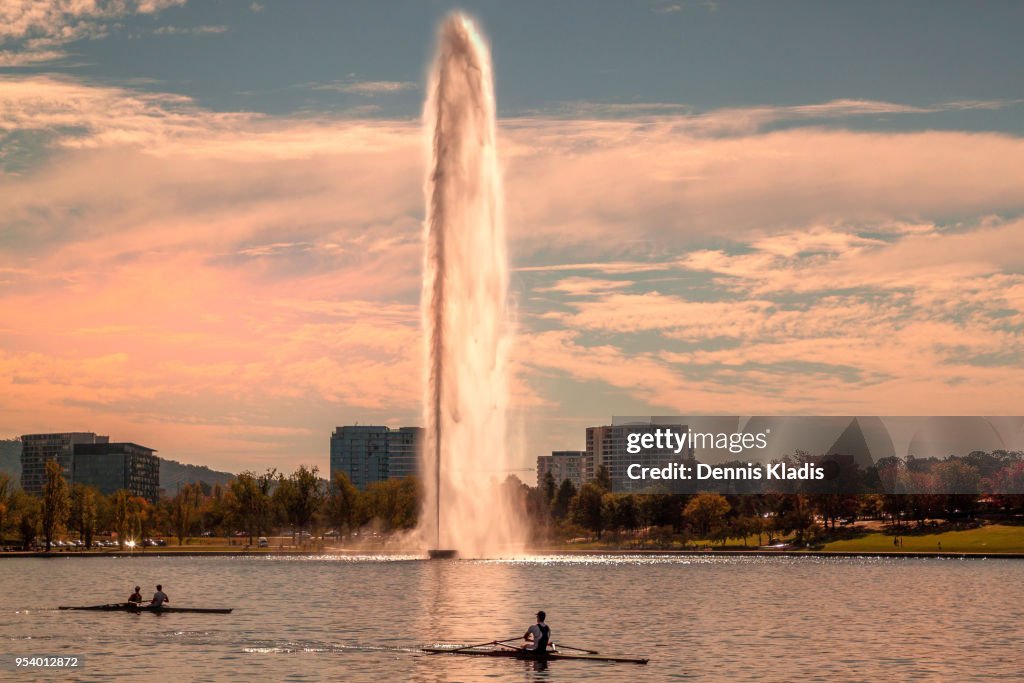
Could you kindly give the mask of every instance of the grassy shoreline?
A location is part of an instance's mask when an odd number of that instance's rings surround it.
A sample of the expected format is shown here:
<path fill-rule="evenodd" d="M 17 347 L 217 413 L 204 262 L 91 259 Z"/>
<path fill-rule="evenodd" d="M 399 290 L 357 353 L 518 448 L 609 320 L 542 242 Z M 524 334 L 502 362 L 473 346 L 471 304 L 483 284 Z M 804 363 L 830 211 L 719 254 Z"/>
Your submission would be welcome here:
<path fill-rule="evenodd" d="M 894 555 L 917 553 L 922 554 L 954 554 L 971 553 L 994 554 L 1024 554 L 1024 525 L 989 524 L 978 527 L 961 529 L 949 529 L 933 532 L 909 528 L 896 535 L 890 528 L 886 530 L 862 528 L 845 530 L 840 533 L 846 538 L 824 538 L 809 548 L 794 548 L 782 552 L 831 553 L 858 553 Z M 645 544 L 625 544 L 611 540 L 556 544 L 549 546 L 551 550 L 577 551 L 588 550 L 598 552 L 603 549 L 667 551 L 723 552 L 732 554 L 759 551 L 759 540 L 755 535 L 743 539 L 730 539 L 725 543 L 702 539 L 690 540 L 685 548 L 677 543 L 664 547 Z M 792 542 L 794 538 L 788 537 L 783 541 Z M 759 539 L 764 542 L 766 537 Z"/>
<path fill-rule="evenodd" d="M 1024 525 L 989 524 L 980 527 L 931 533 L 912 531 L 896 536 L 889 530 L 855 530 L 845 538 L 826 540 L 812 548 L 795 548 L 784 550 L 758 549 L 756 537 L 748 537 L 744 546 L 742 541 L 724 544 L 701 540 L 691 541 L 686 547 L 676 544 L 666 547 L 618 542 L 613 539 L 598 541 L 541 545 L 530 549 L 529 554 L 563 554 L 570 555 L 593 554 L 674 554 L 685 555 L 834 556 L 873 555 L 889 557 L 908 556 L 929 557 L 933 556 L 1024 557 Z M 1 552 L 0 558 L 9 557 L 159 557 L 182 556 L 299 556 L 331 554 L 346 555 L 409 555 L 409 551 L 395 548 L 381 547 L 358 548 L 335 546 L 308 548 L 280 545 L 262 548 L 240 546 L 216 539 L 197 539 L 190 543 L 156 548 L 125 550 L 112 549 L 35 551 Z"/>

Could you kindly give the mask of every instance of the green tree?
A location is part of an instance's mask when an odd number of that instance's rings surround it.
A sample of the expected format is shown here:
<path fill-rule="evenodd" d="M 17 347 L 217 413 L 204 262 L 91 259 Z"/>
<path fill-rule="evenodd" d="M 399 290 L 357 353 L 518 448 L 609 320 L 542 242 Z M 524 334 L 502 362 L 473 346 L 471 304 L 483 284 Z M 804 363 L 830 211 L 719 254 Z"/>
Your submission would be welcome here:
<path fill-rule="evenodd" d="M 352 532 L 360 503 L 360 492 L 351 482 L 345 472 L 339 472 L 335 475 L 331 492 L 326 505 L 327 517 L 330 522 L 338 527 L 340 533 L 344 539 Z"/>
<path fill-rule="evenodd" d="M 635 531 L 639 525 L 639 507 L 634 496 L 632 494 L 620 496 L 615 511 L 616 516 L 615 521 L 615 526 L 629 532 Z"/>
<path fill-rule="evenodd" d="M 259 521 L 266 503 L 262 498 L 255 473 L 246 471 L 241 473 L 229 483 L 232 496 L 232 518 L 237 526 L 241 527 L 248 535 L 250 546 L 254 541 L 259 534 Z"/>
<path fill-rule="evenodd" d="M 576 488 L 570 480 L 566 479 L 561 482 L 555 495 L 551 510 L 552 516 L 557 520 L 563 520 L 568 516 L 571 504 L 574 498 L 578 494 Z"/>
<path fill-rule="evenodd" d="M 595 533 L 600 541 L 604 530 L 603 497 L 604 492 L 600 486 L 593 482 L 588 482 L 582 486 L 572 502 L 570 515 L 573 521 L 586 529 Z"/>
<path fill-rule="evenodd" d="M 550 526 L 552 521 L 551 508 L 552 500 L 547 498 L 544 488 L 539 486 L 535 487 L 524 486 L 524 493 L 525 516 L 529 523 L 529 530 L 535 541 L 546 542 L 549 537 Z"/>
<path fill-rule="evenodd" d="M 618 515 L 619 499 L 614 493 L 603 493 L 601 502 L 602 526 L 603 530 L 612 532 L 616 537 L 621 528 L 618 524 L 619 519 Z"/>
<path fill-rule="evenodd" d="M 600 488 L 602 492 L 610 492 L 612 489 L 612 483 L 610 470 L 604 465 L 600 465 L 597 469 L 595 475 L 594 483 Z"/>
<path fill-rule="evenodd" d="M 11 509 L 12 505 L 13 492 L 11 490 L 9 476 L 5 473 L 0 473 L 0 546 L 4 544 L 5 535 L 11 519 L 13 510 Z"/>
<path fill-rule="evenodd" d="M 719 494 L 711 493 L 700 493 L 693 497 L 686 506 L 683 512 L 684 517 L 698 538 L 710 539 L 719 528 L 725 524 L 725 518 L 731 509 L 731 505 L 725 497 Z"/>
<path fill-rule="evenodd" d="M 765 519 L 759 515 L 742 516 L 744 533 L 743 540 L 744 546 L 746 546 L 746 539 L 748 535 L 757 535 L 757 546 L 762 545 L 763 535 L 765 528 Z"/>
<path fill-rule="evenodd" d="M 230 482 L 231 497 L 230 514 L 231 519 L 248 534 L 250 546 L 263 531 L 269 531 L 272 509 L 270 493 L 275 481 L 276 470 L 268 469 L 265 473 L 258 475 L 250 471 L 243 472 Z"/>
<path fill-rule="evenodd" d="M 409 529 L 417 524 L 421 495 L 416 480 L 410 476 L 402 479 L 389 479 L 369 484 L 361 498 L 364 504 L 362 516 L 365 521 L 377 520 L 386 531 Z"/>
<path fill-rule="evenodd" d="M 814 526 L 814 516 L 806 495 L 790 494 L 782 497 L 775 519 L 775 529 L 783 533 L 794 532 L 796 536 L 795 541 L 798 545 L 804 543 L 806 535 Z"/>
<path fill-rule="evenodd" d="M 51 460 L 46 463 L 45 472 L 46 480 L 44 484 L 43 495 L 42 526 L 46 551 L 50 550 L 53 539 L 67 521 L 69 510 L 69 499 L 68 486 L 63 477 L 63 471 L 61 466 L 58 462 Z"/>
<path fill-rule="evenodd" d="M 766 507 L 763 495 L 752 494 L 739 496 L 736 510 L 740 524 L 744 532 L 743 539 L 744 547 L 747 543 L 746 538 L 751 535 L 757 535 L 757 546 L 762 545 L 764 533 L 766 529 L 764 511 Z"/>
<path fill-rule="evenodd" d="M 323 483 L 318 475 L 318 467 L 307 468 L 306 466 L 301 466 L 290 477 L 294 485 L 294 496 L 290 499 L 289 512 L 290 521 L 301 530 L 307 530 L 311 521 L 322 506 L 325 496 Z"/>
<path fill-rule="evenodd" d="M 654 527 L 671 526 L 673 533 L 677 534 L 682 532 L 685 528 L 683 510 L 688 497 L 683 495 L 659 494 L 644 495 L 640 502 L 640 518 L 643 526 Z"/>
<path fill-rule="evenodd" d="M 543 491 L 544 499 L 550 504 L 554 502 L 558 485 L 554 478 L 552 471 L 548 470 L 540 483 L 540 487 Z"/>

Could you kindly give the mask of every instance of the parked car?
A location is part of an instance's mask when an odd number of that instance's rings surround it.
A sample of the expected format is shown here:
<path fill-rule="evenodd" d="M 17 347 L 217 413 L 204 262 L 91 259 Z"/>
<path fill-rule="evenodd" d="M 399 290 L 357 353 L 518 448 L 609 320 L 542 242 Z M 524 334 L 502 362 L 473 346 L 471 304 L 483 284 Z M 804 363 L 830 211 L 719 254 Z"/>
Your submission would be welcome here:
<path fill-rule="evenodd" d="M 269 546 L 269 542 L 267 538 L 262 536 L 258 538 L 258 547 L 263 548 L 265 548 Z"/>

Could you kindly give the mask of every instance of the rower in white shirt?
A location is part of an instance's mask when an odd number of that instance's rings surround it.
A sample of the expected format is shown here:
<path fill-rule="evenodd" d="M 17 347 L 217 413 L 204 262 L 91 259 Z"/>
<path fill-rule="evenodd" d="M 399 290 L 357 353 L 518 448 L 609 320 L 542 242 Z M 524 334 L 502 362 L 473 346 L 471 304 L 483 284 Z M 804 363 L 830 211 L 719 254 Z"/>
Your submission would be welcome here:
<path fill-rule="evenodd" d="M 536 616 L 537 620 L 536 624 L 530 626 L 524 635 L 524 640 L 527 641 L 523 648 L 532 651 L 545 652 L 550 644 L 553 649 L 553 643 L 550 642 L 550 637 L 551 631 L 549 626 L 545 623 L 546 615 L 544 611 L 539 611 Z"/>

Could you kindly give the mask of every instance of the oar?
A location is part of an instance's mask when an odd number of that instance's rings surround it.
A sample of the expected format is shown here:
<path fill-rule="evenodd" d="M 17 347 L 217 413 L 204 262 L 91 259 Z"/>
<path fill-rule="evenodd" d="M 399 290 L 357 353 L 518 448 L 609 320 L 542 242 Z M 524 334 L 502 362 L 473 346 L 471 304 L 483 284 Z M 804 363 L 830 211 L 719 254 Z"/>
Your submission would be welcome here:
<path fill-rule="evenodd" d="M 556 643 L 556 649 L 563 648 L 573 650 L 590 654 L 601 654 L 597 651 L 591 650 L 572 647 L 572 646 L 565 645 L 562 643 Z"/>
<path fill-rule="evenodd" d="M 463 646 L 457 648 L 433 651 L 427 654 L 452 653 L 475 648 L 482 647 L 489 645 L 496 645 L 518 640 L 518 637 L 514 638 L 499 641 L 495 640 L 483 643 Z"/>

